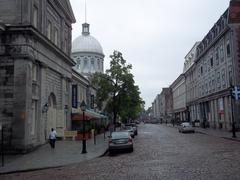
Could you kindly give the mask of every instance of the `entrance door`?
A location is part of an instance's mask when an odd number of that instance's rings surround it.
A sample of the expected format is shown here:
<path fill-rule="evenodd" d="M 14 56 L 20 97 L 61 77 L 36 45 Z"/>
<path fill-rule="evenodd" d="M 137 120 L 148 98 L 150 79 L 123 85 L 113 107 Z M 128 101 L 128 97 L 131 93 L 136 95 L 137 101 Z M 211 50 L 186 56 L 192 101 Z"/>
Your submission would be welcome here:
<path fill-rule="evenodd" d="M 47 125 L 46 131 L 47 129 L 47 134 L 46 138 L 50 137 L 49 136 L 50 131 L 51 133 L 51 128 L 54 128 L 56 131 L 56 120 L 57 116 L 56 118 L 57 113 L 55 112 L 57 112 L 56 105 L 56 98 L 54 94 L 53 93 L 49 96 L 48 101 L 48 108 L 47 117 L 47 121 L 46 125 Z"/>

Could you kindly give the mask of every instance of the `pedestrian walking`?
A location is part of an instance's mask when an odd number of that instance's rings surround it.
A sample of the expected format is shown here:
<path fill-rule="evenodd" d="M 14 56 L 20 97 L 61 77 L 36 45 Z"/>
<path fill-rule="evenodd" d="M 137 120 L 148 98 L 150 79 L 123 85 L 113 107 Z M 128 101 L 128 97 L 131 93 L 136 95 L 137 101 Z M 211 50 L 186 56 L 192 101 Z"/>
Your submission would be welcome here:
<path fill-rule="evenodd" d="M 51 147 L 53 150 L 55 147 L 55 143 L 57 134 L 55 130 L 53 129 L 55 128 L 51 128 L 51 131 L 49 135 L 49 139 Z"/>

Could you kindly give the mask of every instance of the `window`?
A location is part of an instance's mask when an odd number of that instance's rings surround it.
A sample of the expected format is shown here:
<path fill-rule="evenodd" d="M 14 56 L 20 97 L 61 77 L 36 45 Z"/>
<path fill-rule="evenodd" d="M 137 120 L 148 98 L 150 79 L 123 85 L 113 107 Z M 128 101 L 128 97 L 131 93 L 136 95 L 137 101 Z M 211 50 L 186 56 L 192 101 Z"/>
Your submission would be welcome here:
<path fill-rule="evenodd" d="M 229 76 L 229 82 L 230 80 L 230 79 L 233 75 L 233 72 L 231 64 L 228 68 L 228 76 L 229 74 L 228 78 Z M 229 83 L 230 86 L 230 82 Z"/>
<path fill-rule="evenodd" d="M 87 59 L 84 59 L 84 66 L 87 66 L 87 61 L 88 63 Z"/>
<path fill-rule="evenodd" d="M 38 8 L 35 6 L 34 5 L 33 12 L 33 26 L 37 28 L 38 26 Z"/>
<path fill-rule="evenodd" d="M 205 86 L 205 92 L 207 95 L 208 91 L 208 83 L 206 81 Z"/>
<path fill-rule="evenodd" d="M 80 69 L 81 65 L 81 61 L 79 57 L 78 57 L 76 61 L 77 65 L 77 69 Z"/>
<path fill-rule="evenodd" d="M 58 30 L 55 26 L 54 31 L 54 41 L 55 45 L 58 45 Z"/>
<path fill-rule="evenodd" d="M 92 57 L 91 62 L 91 71 L 92 73 L 95 72 L 94 63 L 94 59 Z"/>
<path fill-rule="evenodd" d="M 211 92 L 212 88 L 211 80 L 209 80 L 209 94 Z"/>
<path fill-rule="evenodd" d="M 224 60 L 224 54 L 223 49 L 223 45 L 221 45 L 220 48 L 220 57 L 222 63 Z"/>
<path fill-rule="evenodd" d="M 228 39 L 226 48 L 227 54 L 228 58 L 229 57 L 231 53 L 230 44 Z"/>
<path fill-rule="evenodd" d="M 64 52 L 68 53 L 68 40 L 69 39 L 65 38 L 64 46 L 63 50 L 64 48 Z"/>
<path fill-rule="evenodd" d="M 88 59 L 86 58 L 84 59 L 83 72 L 86 73 L 89 71 L 88 63 Z"/>
<path fill-rule="evenodd" d="M 212 82 L 212 89 L 214 92 L 215 88 L 215 81 L 213 77 Z"/>
<path fill-rule="evenodd" d="M 213 67 L 213 57 L 211 55 L 210 62 L 210 66 Z"/>
<path fill-rule="evenodd" d="M 37 65 L 36 64 L 32 64 L 32 79 L 33 81 L 37 81 Z"/>
<path fill-rule="evenodd" d="M 98 59 L 97 64 L 98 64 L 98 68 L 100 71 L 100 60 Z"/>
<path fill-rule="evenodd" d="M 216 52 L 216 65 L 220 64 L 219 63 L 219 47 L 217 47 L 216 50 L 215 54 Z"/>
<path fill-rule="evenodd" d="M 226 83 L 225 73 L 225 69 L 223 69 L 222 72 L 222 84 L 225 85 Z"/>
<path fill-rule="evenodd" d="M 202 65 L 200 69 L 201 75 L 203 74 L 203 69 Z"/>
<path fill-rule="evenodd" d="M 217 81 L 218 87 L 221 87 L 220 76 L 220 72 L 218 72 L 217 75 Z"/>
<path fill-rule="evenodd" d="M 31 131 L 31 135 L 34 135 L 35 133 L 36 124 L 37 114 L 37 101 L 36 100 L 32 100 L 32 121 L 31 126 L 32 124 L 31 128 L 32 126 Z"/>
<path fill-rule="evenodd" d="M 49 21 L 48 20 L 47 27 L 47 35 L 48 39 L 52 40 L 51 39 L 52 27 L 52 25 L 50 21 Z"/>

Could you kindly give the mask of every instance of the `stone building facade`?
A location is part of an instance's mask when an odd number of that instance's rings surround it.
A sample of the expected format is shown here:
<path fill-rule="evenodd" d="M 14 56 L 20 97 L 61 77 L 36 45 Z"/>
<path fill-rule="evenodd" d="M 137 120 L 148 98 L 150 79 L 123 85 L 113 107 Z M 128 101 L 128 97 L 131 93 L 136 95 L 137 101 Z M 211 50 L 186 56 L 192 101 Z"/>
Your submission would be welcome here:
<path fill-rule="evenodd" d="M 154 119 L 159 120 L 160 118 L 160 110 L 159 106 L 160 108 L 159 101 L 159 95 L 160 97 L 159 93 L 154 100 L 153 105 L 153 115 Z"/>
<path fill-rule="evenodd" d="M 196 57 L 194 65 L 186 72 L 187 85 L 187 90 L 191 89 L 193 94 L 189 96 L 187 94 L 187 102 L 190 109 L 190 118 L 192 121 L 199 120 L 202 126 L 227 130 L 231 130 L 234 116 L 234 121 L 238 127 L 239 126 L 240 118 L 240 108 L 239 101 L 235 101 L 231 96 L 231 85 L 240 85 L 240 58 L 239 54 L 240 20 L 239 16 L 240 10 L 240 1 L 236 0 L 232 0 L 229 7 L 211 29 L 196 48 Z M 192 74 L 192 80 L 189 79 Z"/>
<path fill-rule="evenodd" d="M 171 85 L 170 87 L 172 91 L 173 110 L 173 117 L 175 121 L 175 122 L 179 122 L 188 121 L 186 114 L 187 114 L 186 103 L 186 90 L 185 79 L 185 75 L 183 74 L 181 74 Z"/>
<path fill-rule="evenodd" d="M 170 122 L 172 118 L 172 112 L 173 104 L 172 93 L 171 88 L 162 88 L 162 91 L 159 96 L 159 105 L 160 117 L 160 121 Z"/>
<path fill-rule="evenodd" d="M 197 104 L 195 103 L 198 97 L 197 92 L 198 82 L 196 78 L 197 78 L 196 63 L 197 51 L 197 46 L 198 46 L 200 42 L 196 42 L 192 48 L 185 57 L 184 70 L 185 79 L 186 89 L 186 103 L 189 121 L 194 122 L 200 121 L 199 120 L 199 109 Z"/>
<path fill-rule="evenodd" d="M 1 57 L 0 62 L 0 120 L 3 125 L 11 130 L 11 147 L 17 150 L 26 151 L 38 145 L 46 142 L 51 128 L 56 128 L 59 137 L 63 136 L 64 129 L 67 129 L 67 122 L 70 118 L 71 96 L 71 88 L 72 68 L 76 63 L 70 58 L 71 48 L 71 24 L 75 22 L 74 14 L 73 14 L 69 0 L 61 0 L 57 1 L 49 0 L 24 0 L 20 1 L 12 0 L 0 0 L 0 15 L 2 22 L 2 27 L 0 31 L 0 53 Z"/>

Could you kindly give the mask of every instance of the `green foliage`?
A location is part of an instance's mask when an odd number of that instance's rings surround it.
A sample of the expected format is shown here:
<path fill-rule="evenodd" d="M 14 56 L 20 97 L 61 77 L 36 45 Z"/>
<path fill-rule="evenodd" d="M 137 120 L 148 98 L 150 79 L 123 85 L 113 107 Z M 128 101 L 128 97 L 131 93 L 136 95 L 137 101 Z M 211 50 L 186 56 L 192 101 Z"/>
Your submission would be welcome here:
<path fill-rule="evenodd" d="M 110 56 L 111 60 L 110 65 L 110 69 L 105 70 L 107 74 L 95 73 L 92 78 L 92 84 L 98 89 L 97 92 L 96 103 L 101 110 L 103 107 L 103 102 L 106 102 L 105 111 L 112 113 L 114 118 L 114 122 L 116 122 L 117 115 L 121 117 L 121 119 L 125 121 L 129 119 L 133 119 L 137 117 L 141 110 L 141 105 L 142 101 L 140 95 L 139 87 L 135 85 L 134 77 L 131 73 L 132 65 L 126 64 L 126 60 L 122 58 L 122 53 L 114 50 L 113 55 Z"/>

